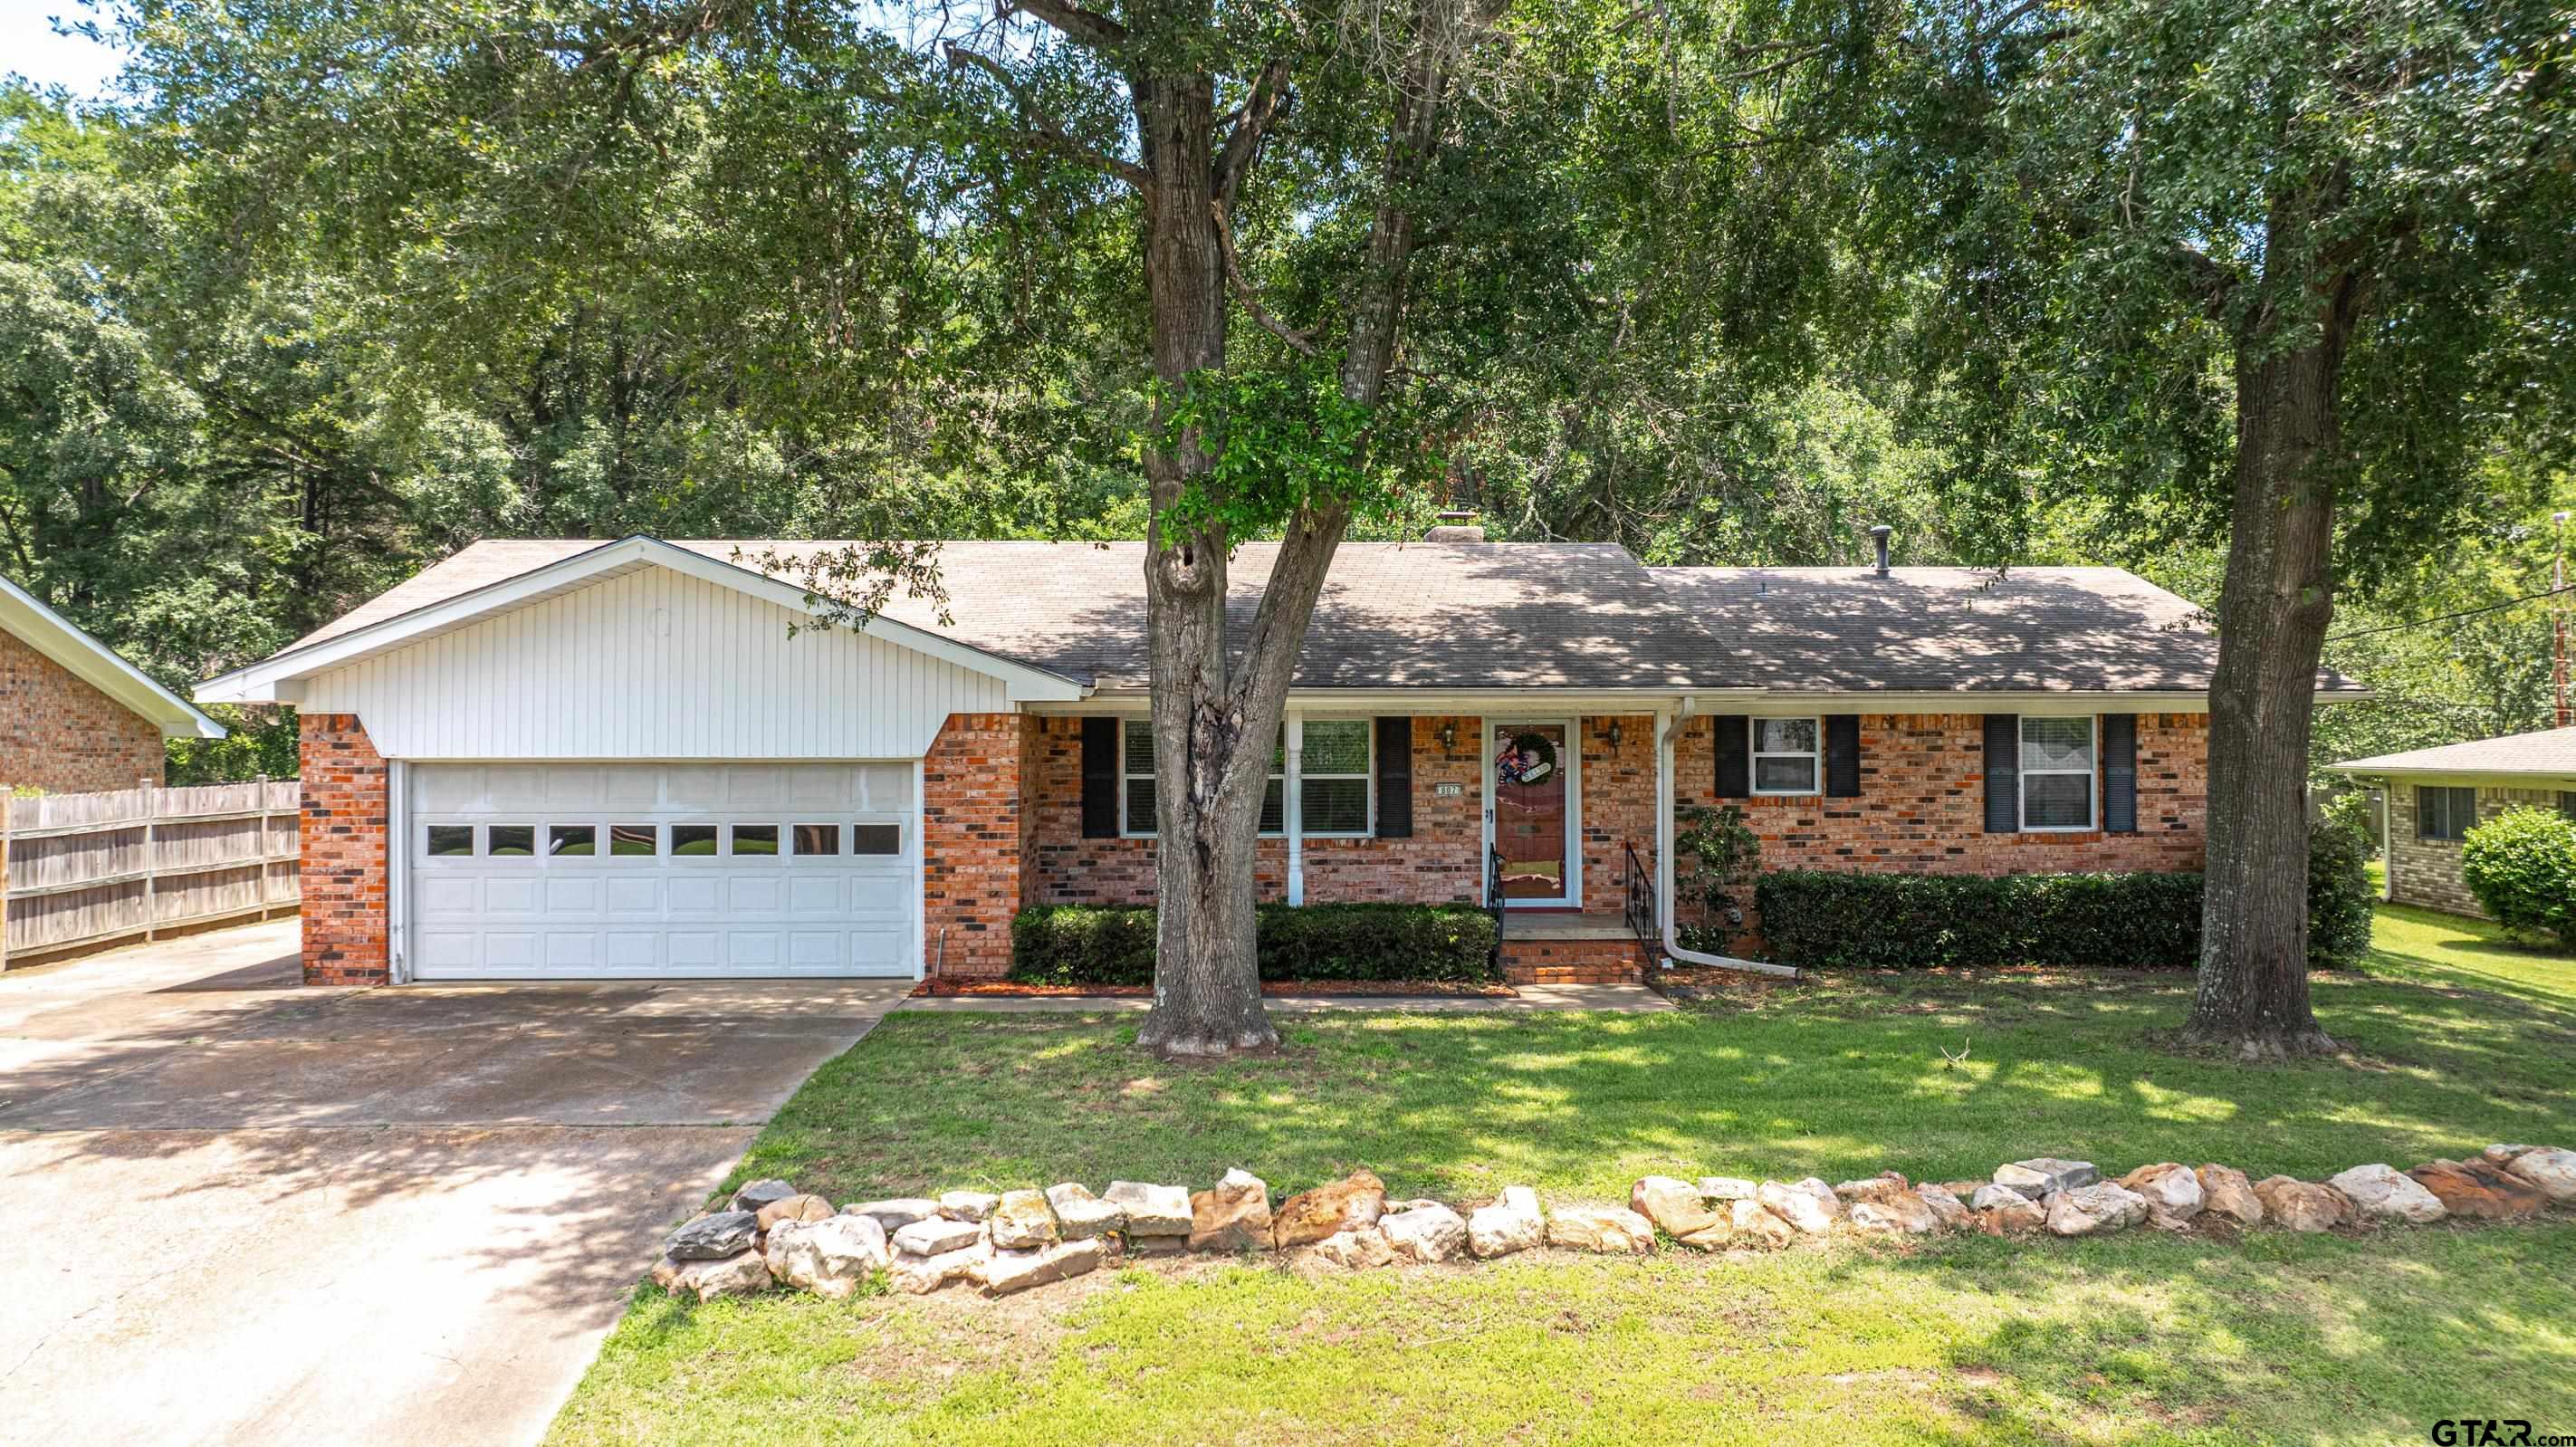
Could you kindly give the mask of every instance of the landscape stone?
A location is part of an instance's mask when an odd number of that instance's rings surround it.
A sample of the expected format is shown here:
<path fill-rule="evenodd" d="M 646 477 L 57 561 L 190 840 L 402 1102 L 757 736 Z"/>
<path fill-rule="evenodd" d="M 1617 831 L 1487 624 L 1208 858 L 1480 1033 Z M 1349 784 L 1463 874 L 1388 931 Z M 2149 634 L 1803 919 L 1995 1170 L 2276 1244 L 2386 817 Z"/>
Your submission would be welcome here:
<path fill-rule="evenodd" d="M 1754 1199 L 1758 1183 L 1742 1178 L 1707 1176 L 1699 1179 L 1697 1185 L 1700 1194 L 1707 1200 L 1730 1203 L 1736 1201 Z"/>
<path fill-rule="evenodd" d="M 1123 1211 L 1126 1218 L 1125 1231 L 1129 1238 L 1186 1237 L 1194 1227 L 1190 1192 L 1183 1186 L 1119 1181 L 1112 1181 L 1103 1198 Z"/>
<path fill-rule="evenodd" d="M 2481 1153 L 2483 1158 L 2496 1165 L 2503 1166 L 2525 1154 L 2546 1148 L 2534 1145 L 2498 1143 L 2489 1145 Z"/>
<path fill-rule="evenodd" d="M 2117 1183 L 2097 1182 L 2066 1188 L 2050 1195 L 2045 1222 L 2050 1232 L 2062 1236 L 2079 1236 L 2121 1230 L 2147 1219 L 2150 1209 L 2148 1198 Z"/>
<path fill-rule="evenodd" d="M 2017 1204 L 2033 1204 L 2028 1196 L 2012 1187 L 1991 1183 L 1978 1186 L 1969 1202 L 1972 1210 L 1982 1212 L 2000 1205 Z"/>
<path fill-rule="evenodd" d="M 1057 1243 L 1059 1236 L 1054 1215 L 1044 1194 L 1034 1189 L 1018 1189 L 1003 1193 L 987 1223 L 991 1243 L 1000 1250 L 1035 1250 Z"/>
<path fill-rule="evenodd" d="M 766 1205 L 800 1194 L 791 1183 L 783 1179 L 767 1178 L 748 1183 L 735 1192 L 729 1204 L 732 1210 L 756 1213 Z"/>
<path fill-rule="evenodd" d="M 1729 1203 L 1730 1240 L 1735 1244 L 1776 1248 L 1790 1244 L 1797 1235 L 1796 1228 L 1764 1207 L 1756 1199 L 1740 1198 Z"/>
<path fill-rule="evenodd" d="M 908 1294 L 926 1294 L 955 1281 L 980 1279 L 993 1251 L 988 1241 L 979 1240 L 972 1245 L 940 1255 L 922 1258 L 897 1257 L 889 1269 L 889 1283 L 894 1290 Z"/>
<path fill-rule="evenodd" d="M 1645 1216 L 1668 1235 L 1681 1239 L 1705 1231 L 1724 1222 L 1724 1216 L 1710 1208 L 1697 1186 L 1670 1176 L 1648 1175 L 1633 1184 L 1629 1208 Z"/>
<path fill-rule="evenodd" d="M 1889 1192 L 1910 1190 L 1910 1181 L 1900 1173 L 1889 1171 L 1873 1177 L 1839 1183 L 1831 1188 L 1837 1197 L 1848 1203 L 1865 1200 L 1875 1200 Z"/>
<path fill-rule="evenodd" d="M 2487 1220 L 2513 1219 L 2535 1214 L 2548 1200 L 2538 1186 L 2484 1160 L 2469 1162 L 2439 1159 L 2409 1170 L 2406 1175 L 2437 1198 L 2448 1215 Z"/>
<path fill-rule="evenodd" d="M 2503 1166 L 2508 1172 L 2535 1186 L 2553 1201 L 2564 1202 L 2576 1199 L 2576 1151 L 2552 1148 L 2515 1147 Z M 2490 1161 L 2495 1147 L 2490 1147 Z"/>
<path fill-rule="evenodd" d="M 651 1279 L 670 1292 L 695 1294 L 701 1301 L 710 1301 L 719 1296 L 753 1294 L 766 1290 L 772 1282 L 761 1253 L 747 1249 L 733 1256 L 717 1259 L 675 1259 L 667 1256 L 655 1266 Z"/>
<path fill-rule="evenodd" d="M 1374 1225 L 1384 1213 L 1385 1189 L 1382 1181 L 1373 1173 L 1363 1168 L 1342 1179 L 1289 1197 L 1273 1214 L 1274 1243 L 1281 1249 L 1314 1243 L 1352 1227 Z"/>
<path fill-rule="evenodd" d="M 2102 1179 L 2093 1163 L 2048 1157 L 2022 1160 L 1997 1168 L 1992 1177 L 1994 1183 L 2013 1188 L 2033 1201 L 2060 1191 L 2094 1183 Z"/>
<path fill-rule="evenodd" d="M 1129 1236 L 1123 1243 L 1124 1253 L 1130 1257 L 1182 1255 L 1190 1249 L 1187 1236 Z"/>
<path fill-rule="evenodd" d="M 1969 1207 L 1951 1187 L 1938 1184 L 1924 1184 L 1916 1188 L 1916 1194 L 1935 1215 L 1943 1227 L 1949 1229 L 1965 1229 L 1973 1224 L 1974 1219 Z"/>
<path fill-rule="evenodd" d="M 755 1213 L 744 1209 L 703 1215 L 682 1225 L 666 1240 L 665 1255 L 680 1261 L 729 1259 L 753 1247 L 759 1226 Z"/>
<path fill-rule="evenodd" d="M 2203 1191 L 2205 1214 L 2232 1222 L 2239 1227 L 2250 1227 L 2261 1224 L 2265 1215 L 2264 1205 L 2244 1172 L 2215 1163 L 2201 1165 L 2194 1174 Z"/>
<path fill-rule="evenodd" d="M 766 1261 L 770 1274 L 780 1281 L 832 1300 L 848 1299 L 872 1273 L 887 1266 L 890 1258 L 883 1230 L 873 1218 L 862 1216 L 833 1216 L 817 1222 L 783 1222 L 773 1229 Z"/>
<path fill-rule="evenodd" d="M 1558 1210 L 1547 1219 L 1546 1236 L 1549 1244 L 1560 1248 L 1605 1253 L 1640 1253 L 1653 1250 L 1653 1224 L 1639 1213 L 1621 1208 L 1567 1207 Z"/>
<path fill-rule="evenodd" d="M 2313 1233 L 2328 1230 L 2352 1217 L 2352 1203 L 2332 1186 L 2275 1175 L 2257 1183 L 2253 1188 L 2269 1221 L 2293 1231 Z"/>
<path fill-rule="evenodd" d="M 999 1203 L 999 1194 L 967 1190 L 955 1190 L 943 1193 L 937 1198 L 938 1214 L 950 1220 L 977 1223 L 985 1222 Z"/>
<path fill-rule="evenodd" d="M 2396 1220 L 2419 1224 L 2440 1220 L 2446 1213 L 2442 1201 L 2420 1184 L 2381 1162 L 2355 1167 L 2331 1177 L 2327 1183 L 2350 1200 L 2363 1219 Z"/>
<path fill-rule="evenodd" d="M 1002 1296 L 1094 1271 L 1106 1258 L 1106 1244 L 1096 1236 L 1028 1250 L 995 1250 L 981 1268 L 981 1278 L 986 1291 L 993 1296 Z"/>
<path fill-rule="evenodd" d="M 1384 1215 L 1377 1224 L 1397 1254 L 1416 1263 L 1432 1264 L 1452 1260 L 1469 1249 L 1469 1233 L 1466 1221 L 1444 1204 L 1422 1201 L 1407 1203 L 1405 1209 Z"/>
<path fill-rule="evenodd" d="M 1326 1238 L 1314 1246 L 1317 1255 L 1339 1266 L 1352 1269 L 1363 1269 L 1391 1265 L 1395 1259 L 1395 1253 L 1383 1231 L 1375 1225 L 1353 1227 Z"/>
<path fill-rule="evenodd" d="M 1942 1219 L 1917 1191 L 1906 1190 L 1882 1190 L 1850 1206 L 1849 1219 L 1856 1228 L 1904 1234 L 1927 1234 L 1941 1227 Z"/>
<path fill-rule="evenodd" d="M 909 1224 L 893 1233 L 891 1244 L 898 1254 L 921 1258 L 943 1255 L 963 1249 L 983 1239 L 985 1234 L 983 1226 L 977 1223 L 932 1216 Z"/>
<path fill-rule="evenodd" d="M 1046 1189 L 1045 1198 L 1056 1219 L 1060 1236 L 1066 1240 L 1086 1239 L 1113 1234 L 1125 1228 L 1125 1213 L 1118 1206 L 1093 1195 L 1085 1186 L 1078 1183 L 1060 1183 Z"/>
<path fill-rule="evenodd" d="M 1265 1249 L 1271 1245 L 1273 1220 L 1268 1201 L 1268 1188 L 1263 1181 L 1239 1169 L 1230 1169 L 1215 1188 L 1191 1194 L 1193 1224 L 1188 1241 L 1192 1250 L 1230 1252 Z"/>
<path fill-rule="evenodd" d="M 1831 1196 L 1829 1187 L 1821 1196 L 1804 1182 L 1794 1185 L 1785 1185 L 1776 1181 L 1764 1181 L 1757 1189 L 1756 1199 L 1762 1207 L 1800 1231 L 1809 1234 L 1821 1234 L 1830 1230 L 1841 1214 L 1838 1200 Z"/>
<path fill-rule="evenodd" d="M 2025 1234 L 2041 1229 L 2046 1224 L 2046 1213 L 2039 1204 L 2003 1188 L 1997 1188 L 1999 1193 L 1988 1206 L 1977 1212 L 1979 1227 L 1986 1234 L 1994 1236 Z"/>
<path fill-rule="evenodd" d="M 808 1194 L 800 1194 L 779 1199 L 759 1208 L 755 1216 L 759 1226 L 764 1232 L 783 1222 L 813 1223 L 830 1217 L 835 1213 L 831 1203 L 822 1197 Z"/>
<path fill-rule="evenodd" d="M 843 1214 L 862 1215 L 874 1218 L 886 1232 L 891 1233 L 908 1224 L 940 1214 L 939 1202 L 924 1198 L 897 1198 L 859 1203 L 843 1207 Z"/>
<path fill-rule="evenodd" d="M 1491 1258 L 1535 1248 L 1543 1243 L 1546 1228 L 1536 1191 L 1523 1185 L 1506 1188 L 1499 1201 L 1471 1212 L 1467 1221 L 1468 1245 L 1477 1258 Z"/>
<path fill-rule="evenodd" d="M 2147 1199 L 2151 1222 L 2162 1229 L 2186 1229 L 2205 1207 L 2205 1194 L 2195 1172 L 2179 1163 L 2165 1162 L 2139 1167 L 2122 1177 L 2119 1184 Z"/>

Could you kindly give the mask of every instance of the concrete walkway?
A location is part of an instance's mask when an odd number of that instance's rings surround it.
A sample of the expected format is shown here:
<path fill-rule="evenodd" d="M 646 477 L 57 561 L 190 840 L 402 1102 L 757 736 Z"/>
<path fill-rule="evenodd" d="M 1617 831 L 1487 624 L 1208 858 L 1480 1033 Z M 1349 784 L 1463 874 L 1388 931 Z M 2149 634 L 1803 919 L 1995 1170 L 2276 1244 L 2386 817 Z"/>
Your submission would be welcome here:
<path fill-rule="evenodd" d="M 908 988 L 907 982 L 618 983 L 339 990 L 300 987 L 292 919 L 0 976 L 0 1224 L 13 1246 L 0 1265 L 0 1417 L 10 1440 L 199 1443 L 517 1443 L 535 1440 L 591 1359 L 664 1228 L 696 1207 L 807 1073 L 860 1038 Z"/>
<path fill-rule="evenodd" d="M 1648 1012 L 1675 1008 L 1665 997 L 1641 985 L 1517 985 L 1518 997 L 1287 995 L 1264 997 L 1267 1007 L 1281 1011 L 1369 1011 L 1398 1010 L 1434 1013 L 1508 1013 L 1585 1010 Z M 1147 1010 L 1151 1000 L 1139 996 L 1055 997 L 945 996 L 906 998 L 898 1008 L 911 1012 L 1086 1013 Z"/>

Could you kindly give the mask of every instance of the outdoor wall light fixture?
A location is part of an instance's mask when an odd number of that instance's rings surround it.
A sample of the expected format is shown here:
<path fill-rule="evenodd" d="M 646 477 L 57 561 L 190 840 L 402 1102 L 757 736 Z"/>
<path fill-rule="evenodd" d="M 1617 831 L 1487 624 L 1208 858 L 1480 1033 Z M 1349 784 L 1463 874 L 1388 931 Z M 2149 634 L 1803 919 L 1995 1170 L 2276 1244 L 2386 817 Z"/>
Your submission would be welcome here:
<path fill-rule="evenodd" d="M 1622 741 L 1622 726 L 1614 721 L 1610 726 L 1607 735 L 1608 744 L 1614 749 L 1618 748 Z"/>
<path fill-rule="evenodd" d="M 1455 723 L 1444 723 L 1437 734 L 1444 751 L 1454 749 L 1457 732 Z"/>

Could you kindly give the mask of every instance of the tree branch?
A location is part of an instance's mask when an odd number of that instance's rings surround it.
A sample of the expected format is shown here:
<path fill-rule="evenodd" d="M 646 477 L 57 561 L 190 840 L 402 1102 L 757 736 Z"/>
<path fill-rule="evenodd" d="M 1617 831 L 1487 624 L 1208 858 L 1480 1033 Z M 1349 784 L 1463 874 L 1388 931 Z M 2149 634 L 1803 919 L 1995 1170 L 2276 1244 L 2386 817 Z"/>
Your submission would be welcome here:
<path fill-rule="evenodd" d="M 976 68 L 991 77 L 1012 97 L 1019 117 L 1029 129 L 1014 137 L 1023 145 L 1060 155 L 1127 182 L 1142 192 L 1153 185 L 1152 175 L 1143 167 L 1098 150 L 1073 137 L 1061 124 L 1035 107 L 1015 77 L 999 62 L 950 40 L 942 46 L 951 69 Z"/>
<path fill-rule="evenodd" d="M 1071 40 L 1095 49 L 1115 48 L 1126 39 L 1127 30 L 1114 20 L 1078 5 L 1059 0 L 995 0 L 996 17 L 1006 20 L 1020 14 L 1029 15 L 1049 25 Z"/>
<path fill-rule="evenodd" d="M 1264 64 L 1246 101 L 1240 118 L 1235 122 L 1214 164 L 1214 190 L 1221 208 L 1232 209 L 1242 182 L 1258 158 L 1258 153 L 1271 127 L 1286 114 L 1294 98 L 1288 87 L 1289 64 L 1285 59 L 1275 58 Z"/>
<path fill-rule="evenodd" d="M 1255 321 L 1301 354 L 1310 357 L 1318 354 L 1311 333 L 1293 330 L 1267 310 L 1243 269 L 1225 206 L 1222 202 L 1211 202 L 1211 210 L 1228 282 L 1238 301 Z"/>

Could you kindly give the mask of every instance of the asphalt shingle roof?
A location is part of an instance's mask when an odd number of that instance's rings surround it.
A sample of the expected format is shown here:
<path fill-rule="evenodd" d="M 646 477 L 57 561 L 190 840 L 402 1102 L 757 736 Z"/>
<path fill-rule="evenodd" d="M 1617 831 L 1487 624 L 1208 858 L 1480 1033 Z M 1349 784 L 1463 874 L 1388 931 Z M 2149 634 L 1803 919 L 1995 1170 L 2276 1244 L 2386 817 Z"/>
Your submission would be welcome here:
<path fill-rule="evenodd" d="M 2397 773 L 2496 773 L 2576 776 L 2576 727 L 2552 729 L 2426 748 L 2348 761 L 2331 766 L 2339 770 L 2358 774 Z"/>
<path fill-rule="evenodd" d="M 2116 568 L 2013 568 L 2005 576 L 1959 568 L 1901 568 L 1882 579 L 1861 568 L 1648 568 L 1613 543 L 1345 543 L 1319 602 L 1295 683 L 1296 688 L 1762 688 L 1792 691 L 2206 691 L 2217 646 L 2189 603 Z M 937 556 L 948 618 L 931 601 L 898 596 L 884 610 L 894 619 L 1106 689 L 1142 689 L 1147 681 L 1142 543 L 944 542 Z M 406 614 L 600 546 L 598 541 L 490 541 L 471 545 L 299 642 L 297 648 Z M 1278 545 L 1253 542 L 1232 560 L 1227 610 L 1235 638 L 1248 631 Z M 695 540 L 674 545 L 745 567 L 774 551 L 794 581 L 793 563 L 844 543 Z M 2351 687 L 2321 673 L 2320 688 Z"/>

